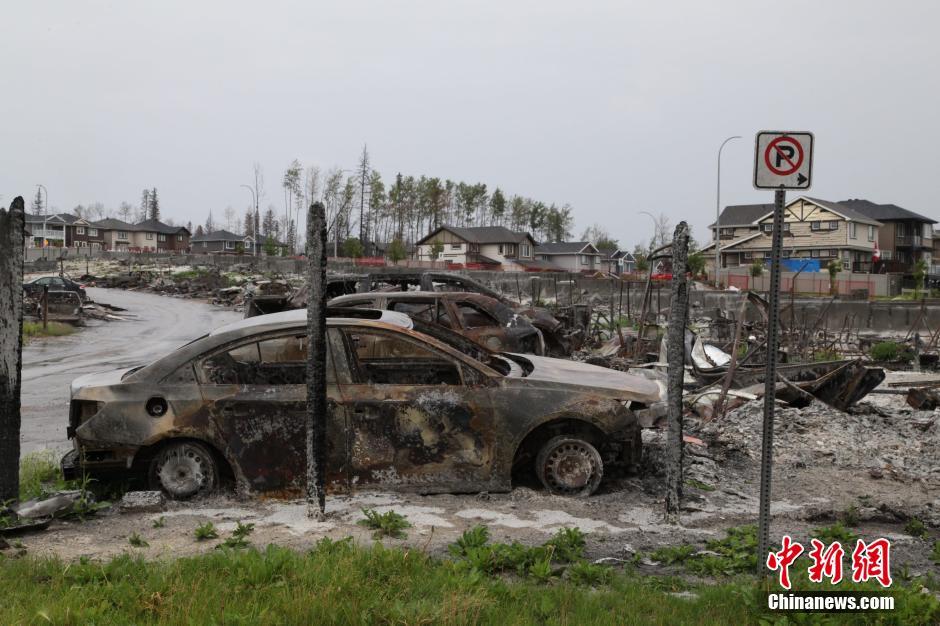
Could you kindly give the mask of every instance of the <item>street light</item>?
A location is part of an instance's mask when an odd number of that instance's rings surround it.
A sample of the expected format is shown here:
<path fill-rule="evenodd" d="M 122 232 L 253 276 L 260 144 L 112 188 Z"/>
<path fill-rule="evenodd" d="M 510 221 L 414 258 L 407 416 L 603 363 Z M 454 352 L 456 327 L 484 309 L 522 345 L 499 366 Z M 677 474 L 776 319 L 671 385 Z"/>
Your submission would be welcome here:
<path fill-rule="evenodd" d="M 253 255 L 257 257 L 257 241 L 258 235 L 256 231 L 256 227 L 259 218 L 258 211 L 258 206 L 256 194 L 254 188 L 248 185 L 242 184 L 241 187 L 247 188 L 251 193 L 253 200 L 253 205 L 255 209 L 254 224 L 252 224 L 253 242 Z"/>
<path fill-rule="evenodd" d="M 720 194 L 721 156 L 722 150 L 727 143 L 731 140 L 741 138 L 740 136 L 732 136 L 725 139 L 722 143 L 719 148 L 717 160 L 717 182 L 716 205 L 715 240 L 715 286 L 717 289 L 719 282 L 720 254 Z"/>

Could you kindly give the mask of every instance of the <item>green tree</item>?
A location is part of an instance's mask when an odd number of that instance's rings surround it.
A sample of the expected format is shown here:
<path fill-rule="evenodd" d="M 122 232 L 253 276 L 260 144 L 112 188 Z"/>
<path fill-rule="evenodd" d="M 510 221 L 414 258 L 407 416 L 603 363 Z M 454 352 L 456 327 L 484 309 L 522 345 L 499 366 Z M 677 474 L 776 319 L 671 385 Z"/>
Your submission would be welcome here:
<path fill-rule="evenodd" d="M 277 246 L 275 241 L 272 236 L 268 235 L 265 239 L 263 247 L 264 251 L 267 256 L 275 256 L 277 253 Z"/>
<path fill-rule="evenodd" d="M 843 266 L 842 261 L 838 259 L 833 259 L 827 264 L 827 268 L 830 278 L 830 294 L 835 295 L 837 292 L 837 274 L 843 270 Z"/>
<path fill-rule="evenodd" d="M 497 187 L 490 198 L 490 213 L 491 221 L 497 225 L 501 225 L 507 209 L 507 201 L 501 189 Z"/>
<path fill-rule="evenodd" d="M 156 220 L 160 220 L 160 209 L 158 196 L 156 186 L 150 191 L 149 202 L 149 219 Z"/>
<path fill-rule="evenodd" d="M 32 213 L 38 215 L 43 213 L 43 202 L 42 193 L 41 189 L 37 187 L 36 195 L 32 203 Z"/>
<path fill-rule="evenodd" d="M 689 255 L 687 259 L 687 266 L 689 271 L 693 277 L 699 276 L 704 272 L 705 266 L 705 258 L 703 253 L 699 251 L 700 252 L 695 252 Z"/>
<path fill-rule="evenodd" d="M 355 258 L 359 258 L 363 256 L 363 246 L 361 241 L 357 238 L 352 237 L 346 239 L 343 243 L 342 247 L 343 255 L 346 257 Z"/>
<path fill-rule="evenodd" d="M 396 238 L 389 246 L 388 251 L 388 256 L 391 261 L 396 262 L 403 260 L 407 257 L 407 252 L 404 244 L 400 239 Z"/>
<path fill-rule="evenodd" d="M 444 250 L 444 245 L 441 241 L 436 241 L 432 243 L 430 250 L 430 255 L 432 260 L 436 260 L 439 259 Z"/>
<path fill-rule="evenodd" d="M 760 260 L 756 260 L 751 263 L 750 269 L 750 273 L 751 277 L 756 278 L 762 276 L 764 269 L 764 264 Z"/>

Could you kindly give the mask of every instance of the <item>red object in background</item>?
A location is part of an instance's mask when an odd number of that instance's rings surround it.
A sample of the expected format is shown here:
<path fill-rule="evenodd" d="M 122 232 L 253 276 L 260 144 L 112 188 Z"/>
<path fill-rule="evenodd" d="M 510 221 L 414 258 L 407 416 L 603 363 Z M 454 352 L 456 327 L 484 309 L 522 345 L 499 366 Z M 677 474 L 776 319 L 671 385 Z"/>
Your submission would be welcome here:
<path fill-rule="evenodd" d="M 665 281 L 668 280 L 672 280 L 673 276 L 671 273 L 661 273 L 657 274 L 653 274 L 651 277 L 652 280 L 661 280 Z"/>
<path fill-rule="evenodd" d="M 874 242 L 874 247 L 872 255 L 872 261 L 877 263 L 880 259 L 880 252 L 879 250 L 877 241 Z"/>

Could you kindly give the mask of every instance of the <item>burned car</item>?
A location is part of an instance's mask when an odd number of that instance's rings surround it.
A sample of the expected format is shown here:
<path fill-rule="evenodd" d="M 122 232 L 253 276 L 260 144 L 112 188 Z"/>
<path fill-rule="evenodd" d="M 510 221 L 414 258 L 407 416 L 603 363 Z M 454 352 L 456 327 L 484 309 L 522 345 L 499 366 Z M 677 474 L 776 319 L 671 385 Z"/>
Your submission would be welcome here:
<path fill-rule="evenodd" d="M 329 302 L 329 306 L 365 308 L 394 311 L 454 330 L 493 351 L 520 352 L 541 355 L 545 354 L 545 345 L 540 331 L 526 318 L 499 301 L 484 295 L 473 293 L 397 292 L 348 295 L 335 298 Z"/>
<path fill-rule="evenodd" d="M 330 313 L 327 326 L 328 402 L 325 478 L 330 491 L 340 493 L 367 486 L 424 493 L 510 490 L 514 474 L 535 474 L 545 487 L 557 494 L 588 495 L 597 489 L 605 473 L 615 467 L 636 465 L 640 458 L 640 428 L 633 409 L 659 399 L 656 383 L 604 368 L 539 356 L 493 353 L 457 335 L 453 342 L 469 344 L 463 351 L 411 327 L 421 323 L 392 311 L 352 310 Z M 68 433 L 75 447 L 62 461 L 64 474 L 141 479 L 177 499 L 211 492 L 230 479 L 239 492 L 289 497 L 303 493 L 305 472 L 306 310 L 296 310 L 252 318 L 217 329 L 147 366 L 81 377 L 72 383 Z M 451 332 L 428 324 L 429 334 Z"/>

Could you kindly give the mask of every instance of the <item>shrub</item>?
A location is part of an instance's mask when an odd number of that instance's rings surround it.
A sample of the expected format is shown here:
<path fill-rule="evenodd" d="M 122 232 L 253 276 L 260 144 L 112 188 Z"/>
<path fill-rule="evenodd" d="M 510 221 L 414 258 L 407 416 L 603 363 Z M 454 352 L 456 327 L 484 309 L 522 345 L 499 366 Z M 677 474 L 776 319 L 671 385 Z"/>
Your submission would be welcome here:
<path fill-rule="evenodd" d="M 385 513 L 379 513 L 373 509 L 361 509 L 366 518 L 356 523 L 376 531 L 372 534 L 374 538 L 380 538 L 386 536 L 397 538 L 403 538 L 408 535 L 403 530 L 412 526 L 405 517 L 393 511 L 388 511 Z"/>
<path fill-rule="evenodd" d="M 218 531 L 211 522 L 207 522 L 206 524 L 199 526 L 195 529 L 195 538 L 199 541 L 201 541 L 218 538 Z"/>

